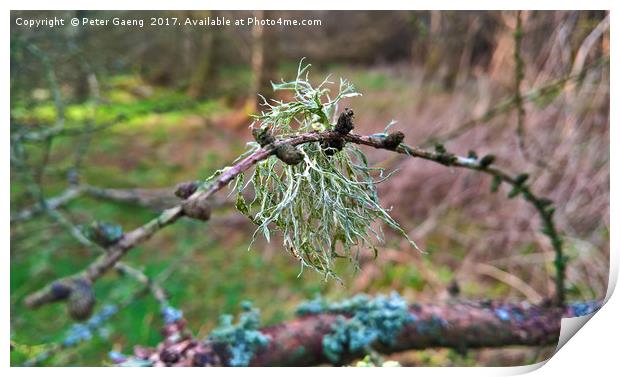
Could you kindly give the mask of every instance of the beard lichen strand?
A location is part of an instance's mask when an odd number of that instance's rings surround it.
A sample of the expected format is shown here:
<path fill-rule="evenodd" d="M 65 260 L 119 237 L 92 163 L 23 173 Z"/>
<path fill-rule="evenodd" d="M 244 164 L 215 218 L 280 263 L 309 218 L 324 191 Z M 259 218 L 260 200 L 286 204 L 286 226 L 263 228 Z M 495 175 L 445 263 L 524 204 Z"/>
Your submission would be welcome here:
<path fill-rule="evenodd" d="M 258 226 L 252 242 L 260 232 L 269 242 L 272 223 L 283 235 L 284 248 L 297 259 L 301 261 L 301 268 L 309 267 L 322 273 L 326 276 L 336 277 L 332 270 L 335 257 L 344 257 L 353 261 L 362 249 L 367 247 L 376 250 L 371 241 L 373 237 L 379 242 L 383 242 L 383 234 L 380 228 L 375 229 L 375 221 L 379 219 L 406 237 L 405 233 L 400 227 L 379 204 L 375 184 L 369 171 L 382 169 L 368 167 L 363 153 L 351 144 L 336 154 L 327 154 L 317 141 L 342 139 L 342 132 L 313 132 L 284 139 L 278 142 L 299 145 L 304 158 L 301 164 L 293 166 L 283 166 L 276 159 L 260 161 L 247 184 L 253 186 L 254 198 L 250 204 L 240 203 L 244 213 Z M 246 186 L 243 178 L 235 183 L 237 193 Z M 336 254 L 336 243 L 341 243 L 343 255 Z M 233 178 L 220 176 L 221 181 L 229 181 Z M 254 206 L 256 214 L 248 214 Z M 233 173 L 229 168 L 228 172 L 231 177 Z M 353 250 L 357 250 L 355 258 Z"/>

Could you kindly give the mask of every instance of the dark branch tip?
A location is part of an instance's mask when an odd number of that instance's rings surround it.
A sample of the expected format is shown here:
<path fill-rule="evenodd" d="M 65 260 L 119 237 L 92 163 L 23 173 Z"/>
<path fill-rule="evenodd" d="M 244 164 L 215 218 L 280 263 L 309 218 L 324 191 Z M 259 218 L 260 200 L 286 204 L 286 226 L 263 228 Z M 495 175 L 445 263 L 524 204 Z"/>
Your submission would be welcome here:
<path fill-rule="evenodd" d="M 334 129 L 336 132 L 342 135 L 347 135 L 350 131 L 354 129 L 353 121 L 354 113 L 352 109 L 346 108 L 345 107 L 345 111 L 340 114 L 336 125 Z"/>
<path fill-rule="evenodd" d="M 396 131 L 389 134 L 384 138 L 382 142 L 382 146 L 387 149 L 393 150 L 395 149 L 401 144 L 405 137 L 404 133 L 400 131 Z"/>
<path fill-rule="evenodd" d="M 273 143 L 275 140 L 274 136 L 272 135 L 268 129 L 264 128 L 253 128 L 252 130 L 252 134 L 256 141 L 258 142 L 261 147 L 264 147 L 268 145 Z"/>
<path fill-rule="evenodd" d="M 491 154 L 487 154 L 489 155 L 486 155 L 481 159 L 479 163 L 482 168 L 486 168 L 492 164 L 495 160 L 495 156 Z"/>

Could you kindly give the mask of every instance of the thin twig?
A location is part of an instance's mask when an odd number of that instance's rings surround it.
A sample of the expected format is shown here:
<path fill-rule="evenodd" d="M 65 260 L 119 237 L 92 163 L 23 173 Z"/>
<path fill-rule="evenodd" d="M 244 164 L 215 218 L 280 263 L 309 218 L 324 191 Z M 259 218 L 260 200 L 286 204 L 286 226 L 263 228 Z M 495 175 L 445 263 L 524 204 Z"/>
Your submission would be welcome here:
<path fill-rule="evenodd" d="M 115 244 L 107 249 L 107 252 L 95 260 L 84 270 L 71 277 L 60 279 L 59 282 L 79 276 L 94 282 L 117 263 L 128 251 L 150 238 L 161 229 L 172 224 L 184 215 L 183 210 L 184 206 L 202 205 L 210 200 L 213 195 L 231 182 L 240 174 L 249 169 L 257 163 L 270 157 L 279 145 L 286 144 L 296 145 L 342 138 L 341 134 L 332 131 L 328 132 L 310 132 L 278 140 L 251 154 L 225 170 L 209 186 L 195 192 L 181 205 L 170 208 L 164 211 L 157 217 L 146 224 L 127 233 Z M 553 222 L 553 210 L 549 208 L 548 201 L 533 194 L 528 186 L 521 181 L 518 176 L 514 177 L 498 168 L 491 166 L 484 158 L 480 160 L 427 150 L 402 144 L 395 148 L 385 147 L 382 138 L 349 134 L 343 137 L 349 142 L 381 149 L 386 149 L 446 165 L 474 170 L 491 175 L 497 180 L 508 184 L 536 208 L 541 217 L 545 234 L 549 237 L 556 254 L 556 305 L 564 305 L 564 289 L 565 259 L 562 248 L 562 242 Z M 26 305 L 36 307 L 53 301 L 52 283 L 26 297 Z"/>

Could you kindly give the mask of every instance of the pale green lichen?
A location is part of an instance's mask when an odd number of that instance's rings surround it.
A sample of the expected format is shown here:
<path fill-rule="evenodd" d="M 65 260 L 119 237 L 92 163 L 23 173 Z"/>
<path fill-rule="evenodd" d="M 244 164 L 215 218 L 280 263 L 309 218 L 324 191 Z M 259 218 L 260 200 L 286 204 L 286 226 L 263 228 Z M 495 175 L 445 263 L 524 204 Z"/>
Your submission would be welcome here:
<path fill-rule="evenodd" d="M 284 248 L 301 263 L 301 268 L 309 267 L 327 276 L 336 277 L 333 271 L 335 258 L 346 258 L 356 263 L 360 250 L 369 249 L 377 251 L 372 241 L 383 242 L 383 233 L 379 223 L 384 223 L 406 238 L 406 234 L 399 225 L 380 204 L 377 195 L 376 184 L 388 178 L 381 169 L 369 167 L 364 153 L 353 144 L 310 142 L 297 147 L 300 161 L 283 161 L 274 156 L 257 163 L 254 171 L 247 181 L 240 175 L 236 178 L 237 208 L 246 215 L 258 226 L 252 241 L 261 233 L 268 242 L 275 229 L 282 233 Z M 311 86 L 308 76 L 309 65 L 300 65 L 296 80 L 273 85 L 274 90 L 292 90 L 293 100 L 288 102 L 274 100 L 263 103 L 269 109 L 257 116 L 254 125 L 255 135 L 261 135 L 259 142 L 250 142 L 248 150 L 241 158 L 257 151 L 266 143 L 265 132 L 269 133 L 269 140 L 280 139 L 306 132 L 332 130 L 338 114 L 338 103 L 341 99 L 360 95 L 348 81 L 340 79 L 337 96 L 331 98 L 329 87 L 328 78 L 317 87 Z M 249 187 L 254 198 L 246 202 L 242 193 Z M 347 109 L 346 116 L 352 116 L 352 112 Z"/>
<path fill-rule="evenodd" d="M 354 365 L 356 367 L 399 367 L 401 366 L 399 362 L 391 360 L 384 361 L 380 360 L 373 360 L 373 359 L 370 355 L 366 355 L 362 360 L 357 361 Z"/>

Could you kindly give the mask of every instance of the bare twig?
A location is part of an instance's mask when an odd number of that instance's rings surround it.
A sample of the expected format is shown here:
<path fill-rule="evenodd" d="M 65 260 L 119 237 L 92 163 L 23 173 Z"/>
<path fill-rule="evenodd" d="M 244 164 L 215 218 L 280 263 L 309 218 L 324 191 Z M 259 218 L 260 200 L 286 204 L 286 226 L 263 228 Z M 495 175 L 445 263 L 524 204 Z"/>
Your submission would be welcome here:
<path fill-rule="evenodd" d="M 39 202 L 18 212 L 10 217 L 10 222 L 26 221 L 34 217 L 38 214 L 43 212 L 45 208 L 52 209 L 56 209 L 68 203 L 82 194 L 84 190 L 84 186 L 73 186 L 75 187 L 70 187 L 57 196 L 47 199 L 43 205 Z"/>
<path fill-rule="evenodd" d="M 83 196 L 87 196 L 99 199 L 122 203 L 133 204 L 157 211 L 161 211 L 165 209 L 181 204 L 182 200 L 174 194 L 176 187 L 161 188 L 157 189 L 137 188 L 105 188 L 84 184 L 79 185 L 72 185 L 58 195 L 45 200 L 45 207 L 52 209 L 57 209 L 68 204 L 73 200 Z M 11 223 L 29 220 L 42 213 L 44 209 L 40 202 L 36 203 L 11 215 L 10 221 Z M 232 203 L 226 199 L 214 198 L 212 205 L 215 207 L 221 207 Z"/>

